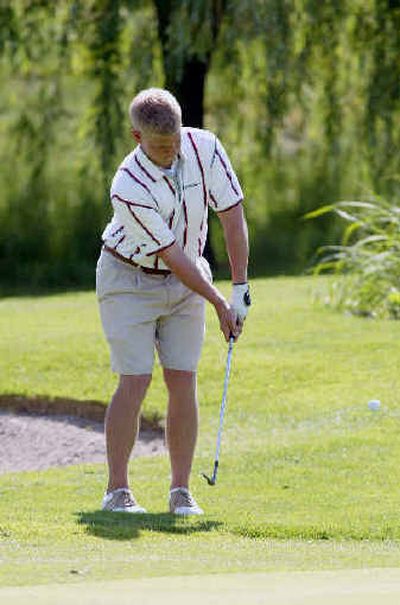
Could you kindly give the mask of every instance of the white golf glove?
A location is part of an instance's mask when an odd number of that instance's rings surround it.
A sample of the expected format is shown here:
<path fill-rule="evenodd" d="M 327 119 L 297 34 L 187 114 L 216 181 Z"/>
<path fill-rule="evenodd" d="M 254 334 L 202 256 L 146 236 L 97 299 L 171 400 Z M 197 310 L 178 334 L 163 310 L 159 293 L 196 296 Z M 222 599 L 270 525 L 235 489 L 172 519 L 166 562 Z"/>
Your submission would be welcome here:
<path fill-rule="evenodd" d="M 251 304 L 250 292 L 248 282 L 243 284 L 234 284 L 232 289 L 231 306 L 236 313 L 238 321 L 241 323 L 243 323 L 248 313 L 249 308 Z"/>

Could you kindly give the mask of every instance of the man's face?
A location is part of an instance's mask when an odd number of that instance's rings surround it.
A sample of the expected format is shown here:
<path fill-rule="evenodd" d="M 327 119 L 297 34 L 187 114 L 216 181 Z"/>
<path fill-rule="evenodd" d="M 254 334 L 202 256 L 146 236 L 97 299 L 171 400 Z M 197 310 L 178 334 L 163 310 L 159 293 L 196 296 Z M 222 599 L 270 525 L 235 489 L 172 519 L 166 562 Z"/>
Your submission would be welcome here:
<path fill-rule="evenodd" d="M 156 165 L 166 168 L 169 168 L 172 164 L 180 150 L 181 138 L 180 131 L 169 135 L 141 132 L 136 130 L 132 130 L 132 133 L 136 141 L 141 144 L 143 150 L 152 162 L 153 161 Z"/>

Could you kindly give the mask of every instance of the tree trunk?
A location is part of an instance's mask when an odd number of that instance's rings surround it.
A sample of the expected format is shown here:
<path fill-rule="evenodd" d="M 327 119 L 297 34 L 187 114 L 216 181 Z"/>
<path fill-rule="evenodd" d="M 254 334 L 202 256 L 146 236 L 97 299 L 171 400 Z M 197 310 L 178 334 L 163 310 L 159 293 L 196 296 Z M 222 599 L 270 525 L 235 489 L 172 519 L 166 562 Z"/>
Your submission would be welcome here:
<path fill-rule="evenodd" d="M 206 63 L 195 58 L 191 58 L 184 64 L 182 80 L 178 82 L 168 74 L 166 78 L 166 86 L 177 98 L 182 108 L 183 120 L 183 125 L 185 125 L 199 128 L 203 128 L 204 112 L 204 95 L 205 81 L 208 69 L 208 65 L 209 61 Z"/>
<path fill-rule="evenodd" d="M 182 108 L 182 119 L 184 125 L 199 128 L 203 128 L 204 120 L 204 94 L 205 82 L 209 61 L 206 63 L 194 58 L 192 58 L 184 64 L 182 81 L 178 82 L 168 78 L 168 73 L 166 79 L 166 86 L 177 98 Z M 213 221 L 213 217 L 211 214 L 208 221 L 208 233 L 204 250 L 204 255 L 213 270 L 218 268 L 216 258 L 211 241 L 211 237 Z"/>
<path fill-rule="evenodd" d="M 154 0 L 158 21 L 158 32 L 162 47 L 164 67 L 166 82 L 166 88 L 175 95 L 182 108 L 183 124 L 191 127 L 203 128 L 204 120 L 204 94 L 206 77 L 210 64 L 211 57 L 214 46 L 200 57 L 193 53 L 189 53 L 183 58 L 182 72 L 181 77 L 178 78 L 175 70 L 168 70 L 169 42 L 168 36 L 172 13 L 180 3 L 176 0 Z M 226 5 L 226 0 L 213 0 L 213 17 L 210 25 L 213 40 L 215 44 Z M 209 216 L 208 235 L 205 247 L 204 254 L 213 269 L 217 269 L 216 257 L 210 240 L 212 227 L 213 217 Z"/>

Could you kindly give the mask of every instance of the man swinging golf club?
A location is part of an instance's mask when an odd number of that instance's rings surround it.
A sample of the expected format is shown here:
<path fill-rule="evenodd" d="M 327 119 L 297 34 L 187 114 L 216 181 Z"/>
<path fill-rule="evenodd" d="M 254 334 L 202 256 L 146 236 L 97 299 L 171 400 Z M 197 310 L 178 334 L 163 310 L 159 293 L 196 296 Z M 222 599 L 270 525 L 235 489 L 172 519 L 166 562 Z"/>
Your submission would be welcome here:
<path fill-rule="evenodd" d="M 129 110 L 133 136 L 138 145 L 122 162 L 115 175 L 111 187 L 112 219 L 103 232 L 103 246 L 96 268 L 96 288 L 103 328 L 110 347 L 112 368 L 119 376 L 118 386 L 107 411 L 105 425 L 109 480 L 102 507 L 107 511 L 138 513 L 147 512 L 137 502 L 128 484 L 128 462 L 137 434 L 140 408 L 151 380 L 155 347 L 158 352 L 169 397 L 166 430 L 171 467 L 169 511 L 178 515 L 198 515 L 203 513 L 188 489 L 198 427 L 196 384 L 196 372 L 204 337 L 205 299 L 214 306 L 225 339 L 239 338 L 250 301 L 247 280 L 248 245 L 247 229 L 242 207 L 243 194 L 227 155 L 217 137 L 209 131 L 182 127 L 180 105 L 167 90 L 152 88 L 141 92 L 131 102 Z M 202 255 L 207 235 L 207 215 L 209 206 L 216 212 L 222 224 L 230 264 L 233 287 L 230 305 L 214 285 L 208 263 Z M 139 484 L 135 489 L 136 495 L 140 490 Z"/>

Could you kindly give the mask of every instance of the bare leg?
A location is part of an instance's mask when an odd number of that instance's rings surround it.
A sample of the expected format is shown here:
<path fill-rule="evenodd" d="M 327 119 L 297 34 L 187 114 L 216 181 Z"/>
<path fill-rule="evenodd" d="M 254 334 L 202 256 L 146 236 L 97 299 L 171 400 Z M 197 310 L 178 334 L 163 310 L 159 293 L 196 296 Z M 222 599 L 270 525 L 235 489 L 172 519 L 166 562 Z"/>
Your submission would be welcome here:
<path fill-rule="evenodd" d="M 164 369 L 164 378 L 168 389 L 169 397 L 166 432 L 171 464 L 171 489 L 175 487 L 188 487 L 194 452 L 197 438 L 198 422 L 198 411 L 196 387 L 197 386 L 196 373 L 169 369 Z"/>
<path fill-rule="evenodd" d="M 121 375 L 118 387 L 107 410 L 105 421 L 105 427 L 109 475 L 108 492 L 121 487 L 128 487 L 128 464 L 130 455 L 135 442 L 138 430 L 138 424 L 140 408 L 151 380 L 151 375 Z"/>

